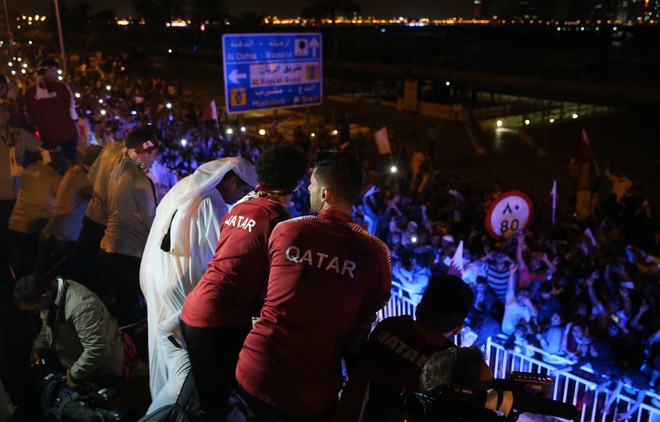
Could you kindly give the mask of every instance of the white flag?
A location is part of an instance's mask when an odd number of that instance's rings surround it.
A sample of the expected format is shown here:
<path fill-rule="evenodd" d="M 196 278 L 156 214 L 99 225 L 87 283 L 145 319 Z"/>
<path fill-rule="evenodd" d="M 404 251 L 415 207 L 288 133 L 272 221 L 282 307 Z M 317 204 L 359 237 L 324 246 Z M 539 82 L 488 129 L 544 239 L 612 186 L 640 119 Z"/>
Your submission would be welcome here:
<path fill-rule="evenodd" d="M 387 154 L 391 153 L 391 149 L 387 129 L 386 127 L 382 127 L 381 129 L 374 133 L 374 137 L 379 154 Z"/>

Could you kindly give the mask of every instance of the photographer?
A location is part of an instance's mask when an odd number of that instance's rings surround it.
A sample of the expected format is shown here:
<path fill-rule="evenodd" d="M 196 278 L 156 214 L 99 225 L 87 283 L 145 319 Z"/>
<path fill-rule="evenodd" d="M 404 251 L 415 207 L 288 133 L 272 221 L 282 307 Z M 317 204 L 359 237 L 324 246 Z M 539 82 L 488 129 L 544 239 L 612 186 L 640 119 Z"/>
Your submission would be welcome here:
<path fill-rule="evenodd" d="M 490 371 L 485 364 L 482 352 L 475 346 L 461 348 L 455 347 L 435 353 L 423 367 L 420 377 L 420 390 L 425 392 L 421 400 L 431 400 L 423 405 L 419 402 L 420 396 L 415 400 L 406 402 L 406 421 L 488 421 L 501 419 L 492 411 L 476 405 L 474 406 L 466 405 L 462 399 L 454 400 L 452 390 L 457 387 L 479 390 L 484 390 L 488 386 L 482 381 L 490 376 Z"/>
<path fill-rule="evenodd" d="M 432 277 L 416 311 L 417 320 L 407 315 L 385 319 L 379 323 L 371 334 L 365 350 L 353 368 L 333 419 L 340 422 L 357 420 L 368 388 L 368 395 L 362 420 L 367 421 L 384 421 L 387 415 L 398 410 L 395 406 L 402 392 L 410 393 L 419 391 L 419 379 L 422 367 L 435 352 L 456 347 L 448 338 L 462 331 L 465 318 L 472 306 L 473 294 L 469 286 L 457 276 Z M 492 377 L 489 369 L 484 362 L 482 374 L 485 381 L 489 381 Z"/>
<path fill-rule="evenodd" d="M 43 323 L 41 331 L 34 343 L 33 350 L 37 353 L 43 349 L 52 349 L 66 371 L 66 383 L 71 388 L 77 388 L 81 382 L 91 381 L 106 386 L 119 384 L 124 366 L 124 350 L 116 320 L 109 313 L 105 306 L 97 296 L 85 287 L 73 281 L 60 278 L 51 281 L 39 275 L 32 275 L 21 278 L 16 284 L 13 295 L 14 302 L 20 310 L 40 315 Z"/>

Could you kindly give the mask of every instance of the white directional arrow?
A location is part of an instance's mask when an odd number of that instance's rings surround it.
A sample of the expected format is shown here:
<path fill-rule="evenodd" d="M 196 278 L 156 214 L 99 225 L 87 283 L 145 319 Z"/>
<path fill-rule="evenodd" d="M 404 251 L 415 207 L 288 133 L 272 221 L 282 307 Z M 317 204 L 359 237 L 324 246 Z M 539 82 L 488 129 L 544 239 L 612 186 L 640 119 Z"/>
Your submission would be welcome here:
<path fill-rule="evenodd" d="M 317 38 L 312 38 L 310 42 L 309 43 L 309 48 L 311 48 L 312 52 L 312 56 L 316 56 L 317 54 L 317 49 L 321 48 L 320 47 L 320 44 Z"/>
<path fill-rule="evenodd" d="M 231 71 L 231 72 L 228 76 L 229 79 L 232 83 L 237 84 L 239 83 L 239 79 L 243 79 L 247 78 L 247 74 L 245 73 L 238 73 L 238 72 L 237 68 Z"/>

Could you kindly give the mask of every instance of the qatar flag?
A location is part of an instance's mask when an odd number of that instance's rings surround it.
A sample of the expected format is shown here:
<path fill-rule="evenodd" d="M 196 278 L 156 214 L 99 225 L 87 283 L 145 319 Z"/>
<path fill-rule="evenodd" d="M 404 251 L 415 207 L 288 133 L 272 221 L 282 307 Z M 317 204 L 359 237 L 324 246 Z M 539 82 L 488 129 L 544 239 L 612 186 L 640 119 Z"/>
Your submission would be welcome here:
<path fill-rule="evenodd" d="M 447 275 L 454 275 L 462 279 L 464 269 L 463 256 L 463 241 L 461 240 L 451 260 L 449 270 L 448 268 Z"/>

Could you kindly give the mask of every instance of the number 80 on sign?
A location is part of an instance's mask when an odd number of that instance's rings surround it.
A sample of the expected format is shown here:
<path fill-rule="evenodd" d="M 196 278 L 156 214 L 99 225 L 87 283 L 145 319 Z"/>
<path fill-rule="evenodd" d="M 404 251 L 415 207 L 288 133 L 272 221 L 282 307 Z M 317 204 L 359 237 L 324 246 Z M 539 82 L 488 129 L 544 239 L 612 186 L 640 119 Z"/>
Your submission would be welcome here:
<path fill-rule="evenodd" d="M 524 230 L 530 226 L 533 213 L 533 206 L 530 199 L 526 194 L 516 191 L 510 191 L 500 196 L 492 203 L 487 215 L 486 222 L 486 226 L 491 236 L 498 239 L 511 237 L 515 232 Z"/>

